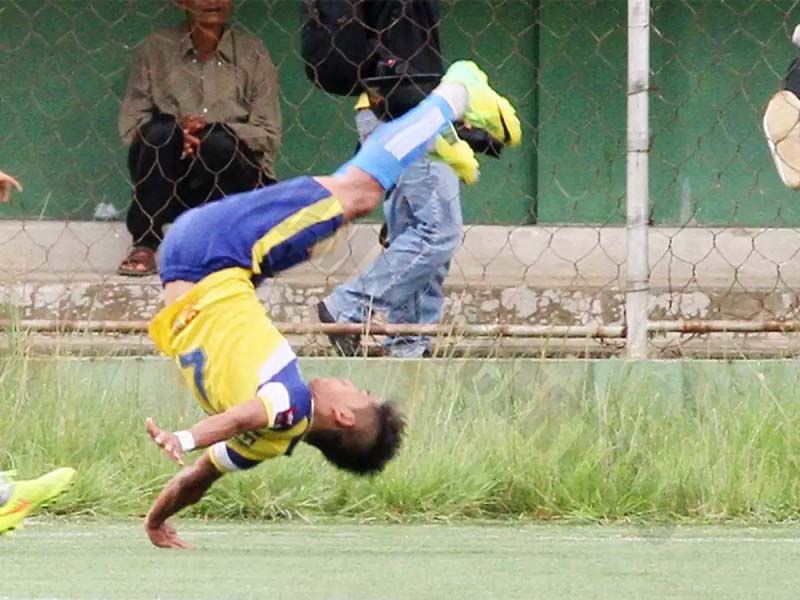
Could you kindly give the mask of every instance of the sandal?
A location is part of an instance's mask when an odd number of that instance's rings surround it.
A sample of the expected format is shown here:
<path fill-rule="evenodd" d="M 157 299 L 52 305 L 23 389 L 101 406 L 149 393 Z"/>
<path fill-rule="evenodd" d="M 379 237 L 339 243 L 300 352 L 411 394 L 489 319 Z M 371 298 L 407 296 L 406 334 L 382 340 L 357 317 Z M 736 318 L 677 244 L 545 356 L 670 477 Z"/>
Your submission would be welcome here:
<path fill-rule="evenodd" d="M 133 248 L 117 269 L 117 273 L 121 275 L 139 277 L 152 275 L 157 273 L 156 255 L 154 250 L 148 247 L 140 246 Z"/>

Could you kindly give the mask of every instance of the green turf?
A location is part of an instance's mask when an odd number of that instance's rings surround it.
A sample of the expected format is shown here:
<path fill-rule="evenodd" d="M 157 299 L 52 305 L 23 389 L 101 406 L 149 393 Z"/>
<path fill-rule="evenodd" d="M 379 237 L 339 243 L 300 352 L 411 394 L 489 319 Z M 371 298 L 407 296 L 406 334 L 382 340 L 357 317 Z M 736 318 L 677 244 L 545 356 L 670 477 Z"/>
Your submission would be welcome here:
<path fill-rule="evenodd" d="M 630 526 L 502 525 L 269 524 L 180 522 L 180 531 L 199 548 L 192 551 L 161 551 L 150 547 L 137 521 L 105 523 L 95 522 L 34 522 L 12 539 L 0 539 L 0 600 L 33 599 L 165 599 L 176 600 L 205 598 L 334 599 L 404 599 L 569 598 L 617 599 L 624 598 L 796 598 L 800 576 L 800 527 L 736 528 L 726 526 L 649 529 Z"/>

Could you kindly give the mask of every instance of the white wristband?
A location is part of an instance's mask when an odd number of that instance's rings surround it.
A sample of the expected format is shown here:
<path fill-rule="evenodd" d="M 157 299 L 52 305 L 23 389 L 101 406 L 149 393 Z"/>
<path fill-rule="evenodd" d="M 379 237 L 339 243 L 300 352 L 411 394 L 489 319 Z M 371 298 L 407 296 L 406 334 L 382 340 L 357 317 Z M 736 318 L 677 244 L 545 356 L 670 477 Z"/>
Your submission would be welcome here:
<path fill-rule="evenodd" d="M 196 447 L 196 443 L 194 437 L 189 430 L 182 430 L 174 433 L 180 443 L 183 452 L 188 452 L 194 450 Z"/>

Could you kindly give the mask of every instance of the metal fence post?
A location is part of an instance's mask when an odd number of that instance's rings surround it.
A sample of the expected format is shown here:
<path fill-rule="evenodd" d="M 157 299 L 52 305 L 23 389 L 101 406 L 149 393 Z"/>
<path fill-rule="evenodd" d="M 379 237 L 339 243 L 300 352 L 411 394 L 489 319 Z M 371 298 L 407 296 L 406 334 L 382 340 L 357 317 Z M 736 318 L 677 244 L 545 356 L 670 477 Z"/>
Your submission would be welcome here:
<path fill-rule="evenodd" d="M 628 0 L 628 81 L 627 114 L 626 243 L 626 262 L 627 268 L 625 302 L 627 334 L 627 356 L 630 360 L 647 358 L 648 344 L 649 259 L 648 254 L 649 187 L 649 88 L 650 0 Z"/>

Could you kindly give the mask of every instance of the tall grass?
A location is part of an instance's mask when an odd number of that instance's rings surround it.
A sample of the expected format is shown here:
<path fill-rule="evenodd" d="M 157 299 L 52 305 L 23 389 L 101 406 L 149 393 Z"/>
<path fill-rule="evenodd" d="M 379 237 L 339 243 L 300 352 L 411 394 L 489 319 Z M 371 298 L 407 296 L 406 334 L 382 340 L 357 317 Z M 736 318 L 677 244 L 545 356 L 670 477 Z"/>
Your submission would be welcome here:
<path fill-rule="evenodd" d="M 309 447 L 300 447 L 293 457 L 272 460 L 249 473 L 224 478 L 193 511 L 195 515 L 215 517 L 306 518 L 328 515 L 381 520 L 469 518 L 695 519 L 702 520 L 733 519 L 773 521 L 795 518 L 800 512 L 800 403 L 795 399 L 796 379 L 739 371 L 738 376 L 722 365 L 697 371 L 690 384 L 668 391 L 662 380 L 648 376 L 646 369 L 619 369 L 619 375 L 597 385 L 593 380 L 574 386 L 532 385 L 521 389 L 496 383 L 491 393 L 467 394 L 468 384 L 456 375 L 411 389 L 401 401 L 410 423 L 402 455 L 380 477 L 361 479 L 333 470 Z M 0 369 L 0 466 L 17 468 L 20 476 L 34 475 L 59 464 L 73 465 L 80 473 L 75 486 L 58 506 L 63 513 L 142 514 L 175 469 L 149 442 L 142 429 L 145 415 L 176 428 L 188 425 L 201 415 L 194 407 L 174 398 L 146 396 L 134 385 L 120 393 L 89 377 L 63 376 L 52 361 L 41 363 L 17 352 Z"/>

